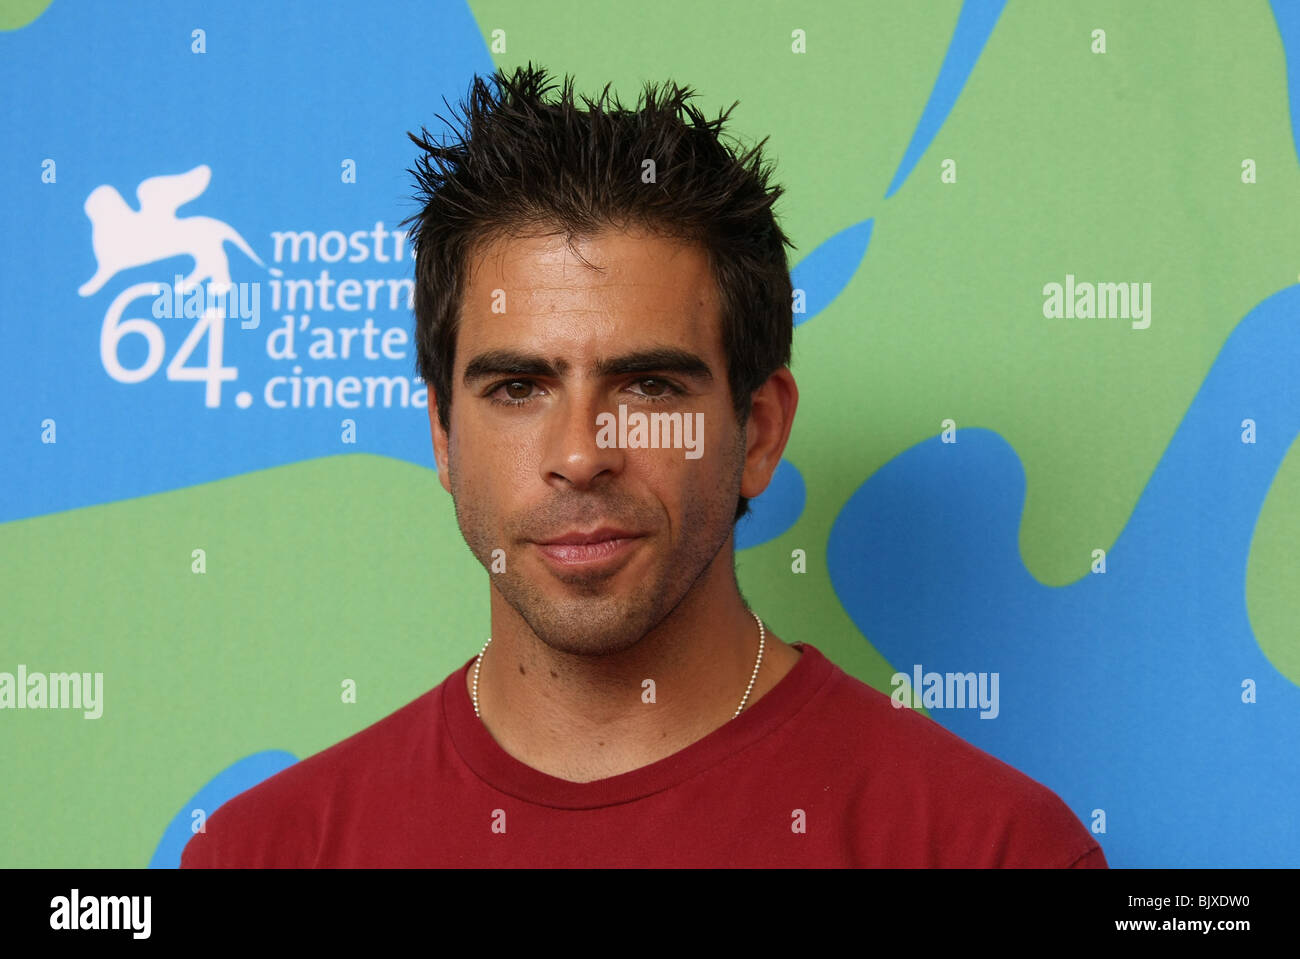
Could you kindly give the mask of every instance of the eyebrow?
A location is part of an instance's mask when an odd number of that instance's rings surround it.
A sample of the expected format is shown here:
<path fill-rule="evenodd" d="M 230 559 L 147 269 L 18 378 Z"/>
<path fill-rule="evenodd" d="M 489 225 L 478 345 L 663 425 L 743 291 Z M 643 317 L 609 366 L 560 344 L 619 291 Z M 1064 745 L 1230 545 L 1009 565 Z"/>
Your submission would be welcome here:
<path fill-rule="evenodd" d="M 598 360 L 591 371 L 598 377 L 607 377 L 662 372 L 711 383 L 714 375 L 707 363 L 698 355 L 689 351 L 670 347 L 660 347 Z M 509 350 L 490 350 L 477 355 L 468 362 L 463 377 L 464 386 L 470 386 L 476 381 L 491 377 L 510 375 L 561 378 L 569 372 L 570 364 L 561 358 L 552 362 L 539 355 Z"/>

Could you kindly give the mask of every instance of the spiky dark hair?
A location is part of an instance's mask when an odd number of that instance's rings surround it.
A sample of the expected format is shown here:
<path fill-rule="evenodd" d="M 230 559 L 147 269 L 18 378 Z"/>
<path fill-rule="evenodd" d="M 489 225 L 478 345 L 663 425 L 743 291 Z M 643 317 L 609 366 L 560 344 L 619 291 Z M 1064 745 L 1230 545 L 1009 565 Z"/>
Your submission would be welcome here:
<path fill-rule="evenodd" d="M 581 97 L 585 110 L 575 104 L 572 78 L 565 76 L 558 102 L 544 99 L 556 84 L 530 62 L 510 76 L 500 70 L 487 81 L 477 75 L 471 84 L 460 128 L 439 116 L 458 136 L 450 143 L 434 143 L 427 129 L 407 135 L 422 151 L 410 173 L 415 177 L 420 211 L 406 220 L 416 256 L 414 299 L 416 362 L 419 374 L 435 393 L 437 414 L 443 429 L 449 431 L 455 349 L 467 266 L 476 249 L 495 238 L 533 232 L 567 235 L 568 241 L 634 225 L 658 235 L 694 242 L 706 250 L 721 304 L 722 339 L 728 358 L 728 381 L 738 423 L 746 424 L 754 391 L 791 358 L 792 292 L 785 246 L 794 247 L 777 224 L 771 207 L 784 190 L 768 183 L 771 172 L 761 156 L 766 137 L 746 152 L 735 152 L 720 139 L 734 104 L 711 122 L 688 100 L 697 95 L 688 87 L 647 83 L 634 111 L 623 107 L 607 85 L 597 100 Z M 657 182 L 642 182 L 644 161 L 654 160 Z M 746 498 L 739 497 L 735 519 L 749 511 Z"/>

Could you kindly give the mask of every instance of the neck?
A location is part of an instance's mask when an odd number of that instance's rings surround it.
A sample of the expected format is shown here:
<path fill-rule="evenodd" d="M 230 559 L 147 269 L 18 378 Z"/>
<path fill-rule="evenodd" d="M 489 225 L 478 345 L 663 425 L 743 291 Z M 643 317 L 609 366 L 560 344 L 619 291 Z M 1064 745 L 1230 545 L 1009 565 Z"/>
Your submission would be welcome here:
<path fill-rule="evenodd" d="M 479 665 L 478 699 L 482 722 L 503 750 L 534 769 L 571 781 L 585 782 L 620 774 L 662 759 L 699 740 L 732 719 L 751 679 L 759 648 L 759 625 L 743 603 L 735 581 L 731 550 L 724 550 L 673 612 L 629 649 L 603 656 L 579 656 L 558 651 L 544 644 L 496 590 L 492 591 L 492 641 Z M 792 668 L 800 653 L 768 631 L 762 663 L 746 704 L 748 710 Z M 473 685 L 475 670 L 471 667 L 466 685 Z M 646 680 L 653 680 L 653 703 L 650 694 Z"/>

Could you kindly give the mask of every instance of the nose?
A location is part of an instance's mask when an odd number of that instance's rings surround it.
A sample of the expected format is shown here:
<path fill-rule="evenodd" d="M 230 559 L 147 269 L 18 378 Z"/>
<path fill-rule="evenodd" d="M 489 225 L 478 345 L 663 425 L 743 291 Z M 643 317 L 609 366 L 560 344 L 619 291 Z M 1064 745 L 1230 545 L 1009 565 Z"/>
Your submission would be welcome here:
<path fill-rule="evenodd" d="M 548 412 L 541 468 L 543 478 L 549 483 L 564 482 L 577 489 L 587 489 L 617 474 L 623 467 L 625 451 L 614 446 L 603 447 L 598 444 L 597 416 L 602 412 L 614 413 L 595 391 L 584 395 L 577 391 L 568 391 Z"/>

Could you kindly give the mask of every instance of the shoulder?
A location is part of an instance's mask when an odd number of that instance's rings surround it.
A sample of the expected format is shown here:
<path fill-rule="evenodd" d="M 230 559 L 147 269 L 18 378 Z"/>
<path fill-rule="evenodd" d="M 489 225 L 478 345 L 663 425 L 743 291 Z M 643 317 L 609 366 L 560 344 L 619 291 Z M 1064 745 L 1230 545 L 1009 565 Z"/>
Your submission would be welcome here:
<path fill-rule="evenodd" d="M 864 806 L 864 816 L 879 817 L 886 806 L 891 821 L 903 822 L 915 841 L 928 844 L 924 859 L 930 865 L 968 865 L 1041 866 L 1106 865 L 1099 844 L 1066 803 L 1048 787 L 960 737 L 943 726 L 835 667 L 820 699 L 815 721 L 841 744 L 847 762 L 851 763 Z"/>
<path fill-rule="evenodd" d="M 349 737 L 289 767 L 228 800 L 207 818 L 204 830 L 191 839 L 182 853 L 182 867 L 313 866 L 327 837 L 328 829 L 360 792 L 381 793 L 410 769 L 411 754 L 419 751 L 423 739 L 433 735 L 440 717 L 436 706 L 441 685 Z"/>

